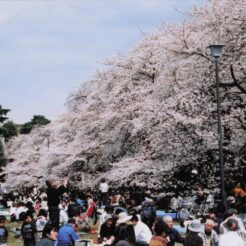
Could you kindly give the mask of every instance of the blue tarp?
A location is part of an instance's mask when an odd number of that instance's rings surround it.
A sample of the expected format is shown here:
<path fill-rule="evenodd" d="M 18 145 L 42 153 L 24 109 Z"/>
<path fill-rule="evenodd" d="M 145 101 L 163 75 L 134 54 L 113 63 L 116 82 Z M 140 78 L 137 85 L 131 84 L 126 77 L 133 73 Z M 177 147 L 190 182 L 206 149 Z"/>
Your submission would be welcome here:
<path fill-rule="evenodd" d="M 172 217 L 174 219 L 178 218 L 177 217 L 177 213 L 172 213 L 166 212 L 162 210 L 157 210 L 156 213 L 157 218 L 158 217 L 162 217 L 167 216 L 167 215 Z"/>

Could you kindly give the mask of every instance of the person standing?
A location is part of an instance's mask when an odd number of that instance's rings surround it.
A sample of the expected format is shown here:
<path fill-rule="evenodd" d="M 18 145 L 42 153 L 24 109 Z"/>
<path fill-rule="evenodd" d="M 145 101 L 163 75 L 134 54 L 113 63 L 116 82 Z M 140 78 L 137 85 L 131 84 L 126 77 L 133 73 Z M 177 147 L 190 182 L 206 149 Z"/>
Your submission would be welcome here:
<path fill-rule="evenodd" d="M 67 179 L 64 179 L 63 184 L 58 189 L 57 187 L 57 183 L 55 179 L 51 179 L 51 180 L 47 182 L 47 186 L 48 186 L 47 190 L 47 194 L 49 213 L 49 219 L 50 217 L 51 224 L 57 228 L 59 227 L 59 218 L 60 214 L 59 207 L 58 207 L 60 203 L 60 196 L 66 192 L 67 190 Z"/>
<path fill-rule="evenodd" d="M 36 236 L 37 230 L 35 221 L 33 219 L 32 214 L 26 213 L 24 219 L 21 229 L 21 234 L 24 241 L 24 246 L 35 246 L 36 244 Z"/>
<path fill-rule="evenodd" d="M 106 206 L 107 204 L 107 200 L 109 187 L 104 178 L 102 178 L 101 181 L 99 190 L 100 190 L 101 197 L 100 202 L 100 207 L 102 206 Z"/>

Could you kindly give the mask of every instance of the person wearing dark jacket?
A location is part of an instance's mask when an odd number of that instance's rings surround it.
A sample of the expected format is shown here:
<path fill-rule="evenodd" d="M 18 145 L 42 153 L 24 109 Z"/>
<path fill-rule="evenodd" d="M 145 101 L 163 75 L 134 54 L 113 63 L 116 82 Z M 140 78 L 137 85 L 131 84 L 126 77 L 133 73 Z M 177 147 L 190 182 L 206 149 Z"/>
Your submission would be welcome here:
<path fill-rule="evenodd" d="M 60 196 L 66 192 L 67 190 L 67 182 L 66 178 L 63 182 L 63 186 L 62 184 L 58 189 L 56 180 L 52 179 L 51 180 L 47 182 L 48 187 L 47 190 L 47 194 L 49 213 L 49 217 L 52 225 L 54 225 L 57 229 L 59 226 L 59 216 L 60 212 L 59 210 Z"/>
<path fill-rule="evenodd" d="M 164 216 L 163 220 L 165 224 L 167 227 L 167 232 L 166 232 L 168 239 L 169 237 L 169 243 L 168 241 L 167 246 L 174 246 L 176 241 L 178 243 L 184 244 L 184 239 L 180 234 L 174 227 L 173 229 L 173 220 L 171 216 Z"/>
<path fill-rule="evenodd" d="M 34 220 L 33 219 L 32 214 L 25 213 L 24 221 L 21 228 L 21 234 L 24 241 L 24 246 L 35 246 L 36 242 L 36 232 L 37 234 L 36 224 Z"/>
<path fill-rule="evenodd" d="M 113 218 L 108 218 L 102 225 L 100 229 L 100 237 L 105 243 L 108 240 L 114 241 L 113 240 L 115 236 L 115 231 L 116 229 L 115 224 Z"/>

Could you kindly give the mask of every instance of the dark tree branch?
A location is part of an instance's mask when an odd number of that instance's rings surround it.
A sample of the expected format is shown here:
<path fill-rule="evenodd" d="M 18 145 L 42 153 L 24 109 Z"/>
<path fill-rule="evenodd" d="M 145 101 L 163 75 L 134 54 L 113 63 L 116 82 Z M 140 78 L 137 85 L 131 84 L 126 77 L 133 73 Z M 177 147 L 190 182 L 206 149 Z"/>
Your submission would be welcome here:
<path fill-rule="evenodd" d="M 243 88 L 238 81 L 235 76 L 233 66 L 231 63 L 230 68 L 231 76 L 232 76 L 235 86 L 239 88 L 238 89 L 243 93 L 246 94 L 246 89 Z"/>

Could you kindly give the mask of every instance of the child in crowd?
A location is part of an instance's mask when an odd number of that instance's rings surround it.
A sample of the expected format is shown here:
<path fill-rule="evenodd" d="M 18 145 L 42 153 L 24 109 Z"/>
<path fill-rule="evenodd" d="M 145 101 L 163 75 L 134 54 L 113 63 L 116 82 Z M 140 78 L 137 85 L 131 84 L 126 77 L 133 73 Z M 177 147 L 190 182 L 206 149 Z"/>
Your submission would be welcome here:
<path fill-rule="evenodd" d="M 37 232 L 36 225 L 35 221 L 34 221 L 31 213 L 26 213 L 24 219 L 24 221 L 21 228 L 21 232 L 24 242 L 24 246 L 35 246 L 36 242 L 36 234 Z"/>
<path fill-rule="evenodd" d="M 5 226 L 6 218 L 5 216 L 0 216 L 0 245 L 2 246 L 6 245 L 8 237 L 8 231 Z"/>

